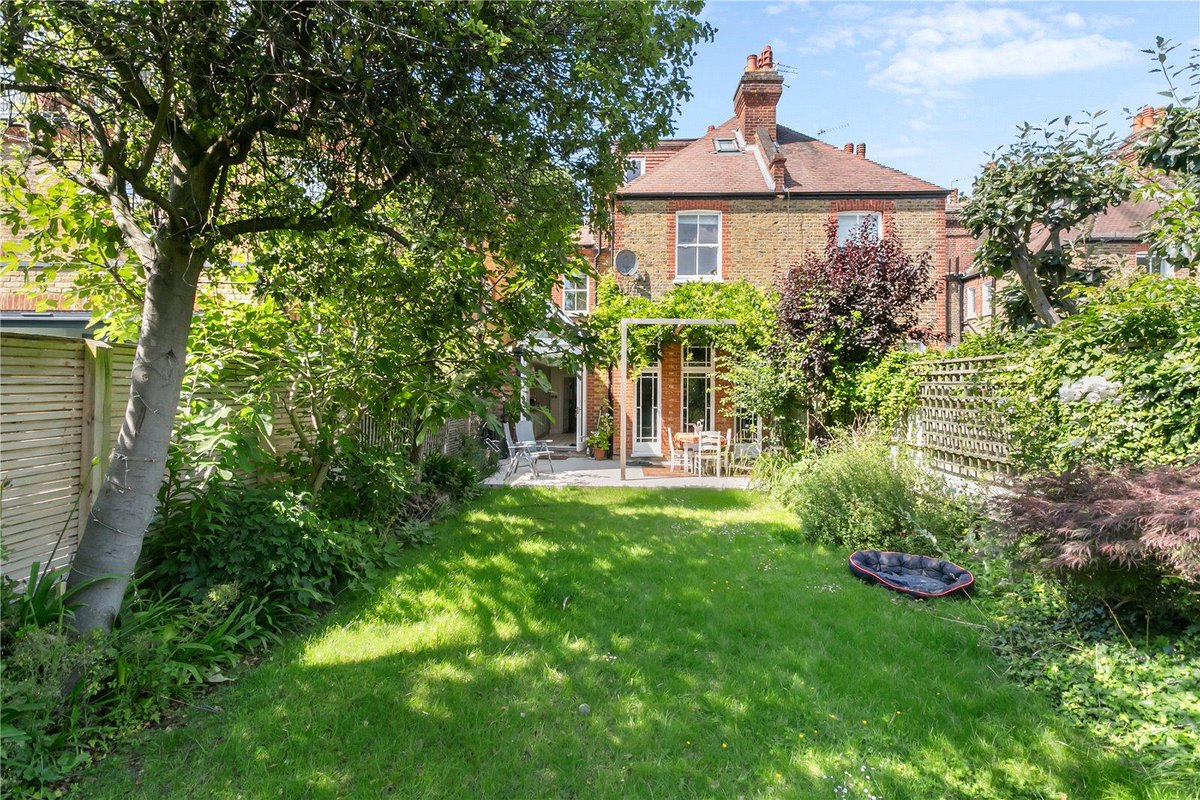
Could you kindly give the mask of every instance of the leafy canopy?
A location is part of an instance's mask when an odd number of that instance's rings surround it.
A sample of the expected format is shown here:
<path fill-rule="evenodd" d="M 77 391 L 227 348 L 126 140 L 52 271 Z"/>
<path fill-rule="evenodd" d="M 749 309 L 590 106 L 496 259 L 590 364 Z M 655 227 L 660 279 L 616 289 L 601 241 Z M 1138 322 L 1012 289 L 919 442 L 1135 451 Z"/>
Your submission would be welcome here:
<path fill-rule="evenodd" d="M 1053 325 L 1074 308 L 1069 288 L 1089 280 L 1090 273 L 1076 260 L 1069 245 L 1091 217 L 1128 199 L 1135 183 L 1129 169 L 1117 157 L 1117 139 L 1106 131 L 1098 113 L 1086 117 L 1082 123 L 1069 117 L 1052 120 L 1044 126 L 1022 125 L 1017 141 L 996 153 L 973 184 L 972 195 L 962 210 L 962 223 L 975 237 L 984 237 L 974 255 L 976 267 L 992 277 L 1016 277 L 1023 287 L 1028 305 L 1011 317 L 1017 321 Z"/>
<path fill-rule="evenodd" d="M 1155 57 L 1157 65 L 1153 72 L 1161 73 L 1169 88 L 1159 93 L 1169 99 L 1169 103 L 1155 114 L 1154 124 L 1135 149 L 1139 165 L 1146 173 L 1146 180 L 1139 192 L 1139 197 L 1156 202 L 1159 206 L 1145 235 L 1151 247 L 1177 267 L 1200 271 L 1200 50 L 1193 50 L 1187 63 L 1179 67 L 1170 65 L 1171 53 L 1180 46 L 1160 37 L 1154 50 L 1143 51 Z"/>

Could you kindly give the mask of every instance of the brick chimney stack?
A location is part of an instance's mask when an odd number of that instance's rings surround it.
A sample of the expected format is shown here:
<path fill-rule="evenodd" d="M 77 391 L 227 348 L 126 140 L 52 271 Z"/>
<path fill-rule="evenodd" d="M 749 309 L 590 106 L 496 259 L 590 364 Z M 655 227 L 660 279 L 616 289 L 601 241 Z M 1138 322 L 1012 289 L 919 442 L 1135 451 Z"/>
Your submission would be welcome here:
<path fill-rule="evenodd" d="M 748 144 L 756 144 L 760 126 L 774 143 L 777 139 L 776 106 L 782 94 L 783 77 L 775 70 L 771 46 L 763 47 L 761 54 L 748 56 L 745 69 L 734 95 L 734 109 L 743 136 Z"/>

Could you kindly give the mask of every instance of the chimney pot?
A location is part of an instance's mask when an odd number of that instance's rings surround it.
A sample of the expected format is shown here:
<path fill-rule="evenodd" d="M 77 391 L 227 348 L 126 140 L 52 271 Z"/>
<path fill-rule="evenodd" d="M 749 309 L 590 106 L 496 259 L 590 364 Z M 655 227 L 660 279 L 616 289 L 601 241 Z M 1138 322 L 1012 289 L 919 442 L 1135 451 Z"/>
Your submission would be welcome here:
<path fill-rule="evenodd" d="M 1160 111 L 1152 106 L 1147 105 L 1134 116 L 1132 123 L 1132 133 L 1138 133 L 1153 127 L 1155 123 L 1160 115 Z"/>
<path fill-rule="evenodd" d="M 774 69 L 773 52 L 770 45 L 766 45 L 763 49 L 758 61 L 758 69 Z"/>
<path fill-rule="evenodd" d="M 747 55 L 747 61 L 745 69 L 746 72 L 752 72 L 758 70 L 758 56 L 754 54 Z"/>
<path fill-rule="evenodd" d="M 844 145 L 844 151 L 850 153 L 854 153 L 854 144 L 851 142 L 849 142 Z"/>
<path fill-rule="evenodd" d="M 856 153 L 859 158 L 866 158 L 866 143 L 858 143 Z"/>
<path fill-rule="evenodd" d="M 948 199 L 950 204 L 957 204 L 959 199 L 959 191 L 956 187 L 950 190 L 949 198 Z"/>

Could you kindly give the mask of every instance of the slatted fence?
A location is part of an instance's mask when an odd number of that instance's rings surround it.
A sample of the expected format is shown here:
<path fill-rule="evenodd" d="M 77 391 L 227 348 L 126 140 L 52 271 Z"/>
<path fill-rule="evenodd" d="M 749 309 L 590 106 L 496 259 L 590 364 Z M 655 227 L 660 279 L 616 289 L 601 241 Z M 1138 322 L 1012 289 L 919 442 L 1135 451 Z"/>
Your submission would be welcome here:
<path fill-rule="evenodd" d="M 1007 356 L 997 355 L 970 358 L 944 359 L 920 363 L 924 373 L 919 387 L 917 407 L 908 415 L 908 442 L 917 452 L 919 459 L 930 468 L 957 478 L 984 484 L 1002 484 L 1008 482 L 1015 472 L 1008 441 L 1001 423 L 998 401 L 989 386 L 989 377 L 1007 368 Z"/>

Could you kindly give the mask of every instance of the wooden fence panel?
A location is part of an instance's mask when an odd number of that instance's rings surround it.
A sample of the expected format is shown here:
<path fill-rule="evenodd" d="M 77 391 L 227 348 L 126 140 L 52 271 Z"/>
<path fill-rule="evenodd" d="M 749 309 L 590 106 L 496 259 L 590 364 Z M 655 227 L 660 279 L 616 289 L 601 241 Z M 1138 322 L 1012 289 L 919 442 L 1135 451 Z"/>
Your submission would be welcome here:
<path fill-rule="evenodd" d="M 78 540 L 80 498 L 84 480 L 85 442 L 84 405 L 90 395 L 87 345 L 80 339 L 6 333 L 0 336 L 0 538 L 4 550 L 3 575 L 27 576 L 34 561 L 56 567 L 68 564 Z"/>
<path fill-rule="evenodd" d="M 998 355 L 970 358 L 944 359 L 920 363 L 924 373 L 919 386 L 917 407 L 910 413 L 908 423 L 908 442 L 916 451 L 921 462 L 935 470 L 968 481 L 987 484 L 1008 482 L 1016 472 L 1009 451 L 1009 445 L 1001 424 L 995 398 L 990 392 L 987 379 L 989 374 L 1007 368 L 1008 356 Z"/>

